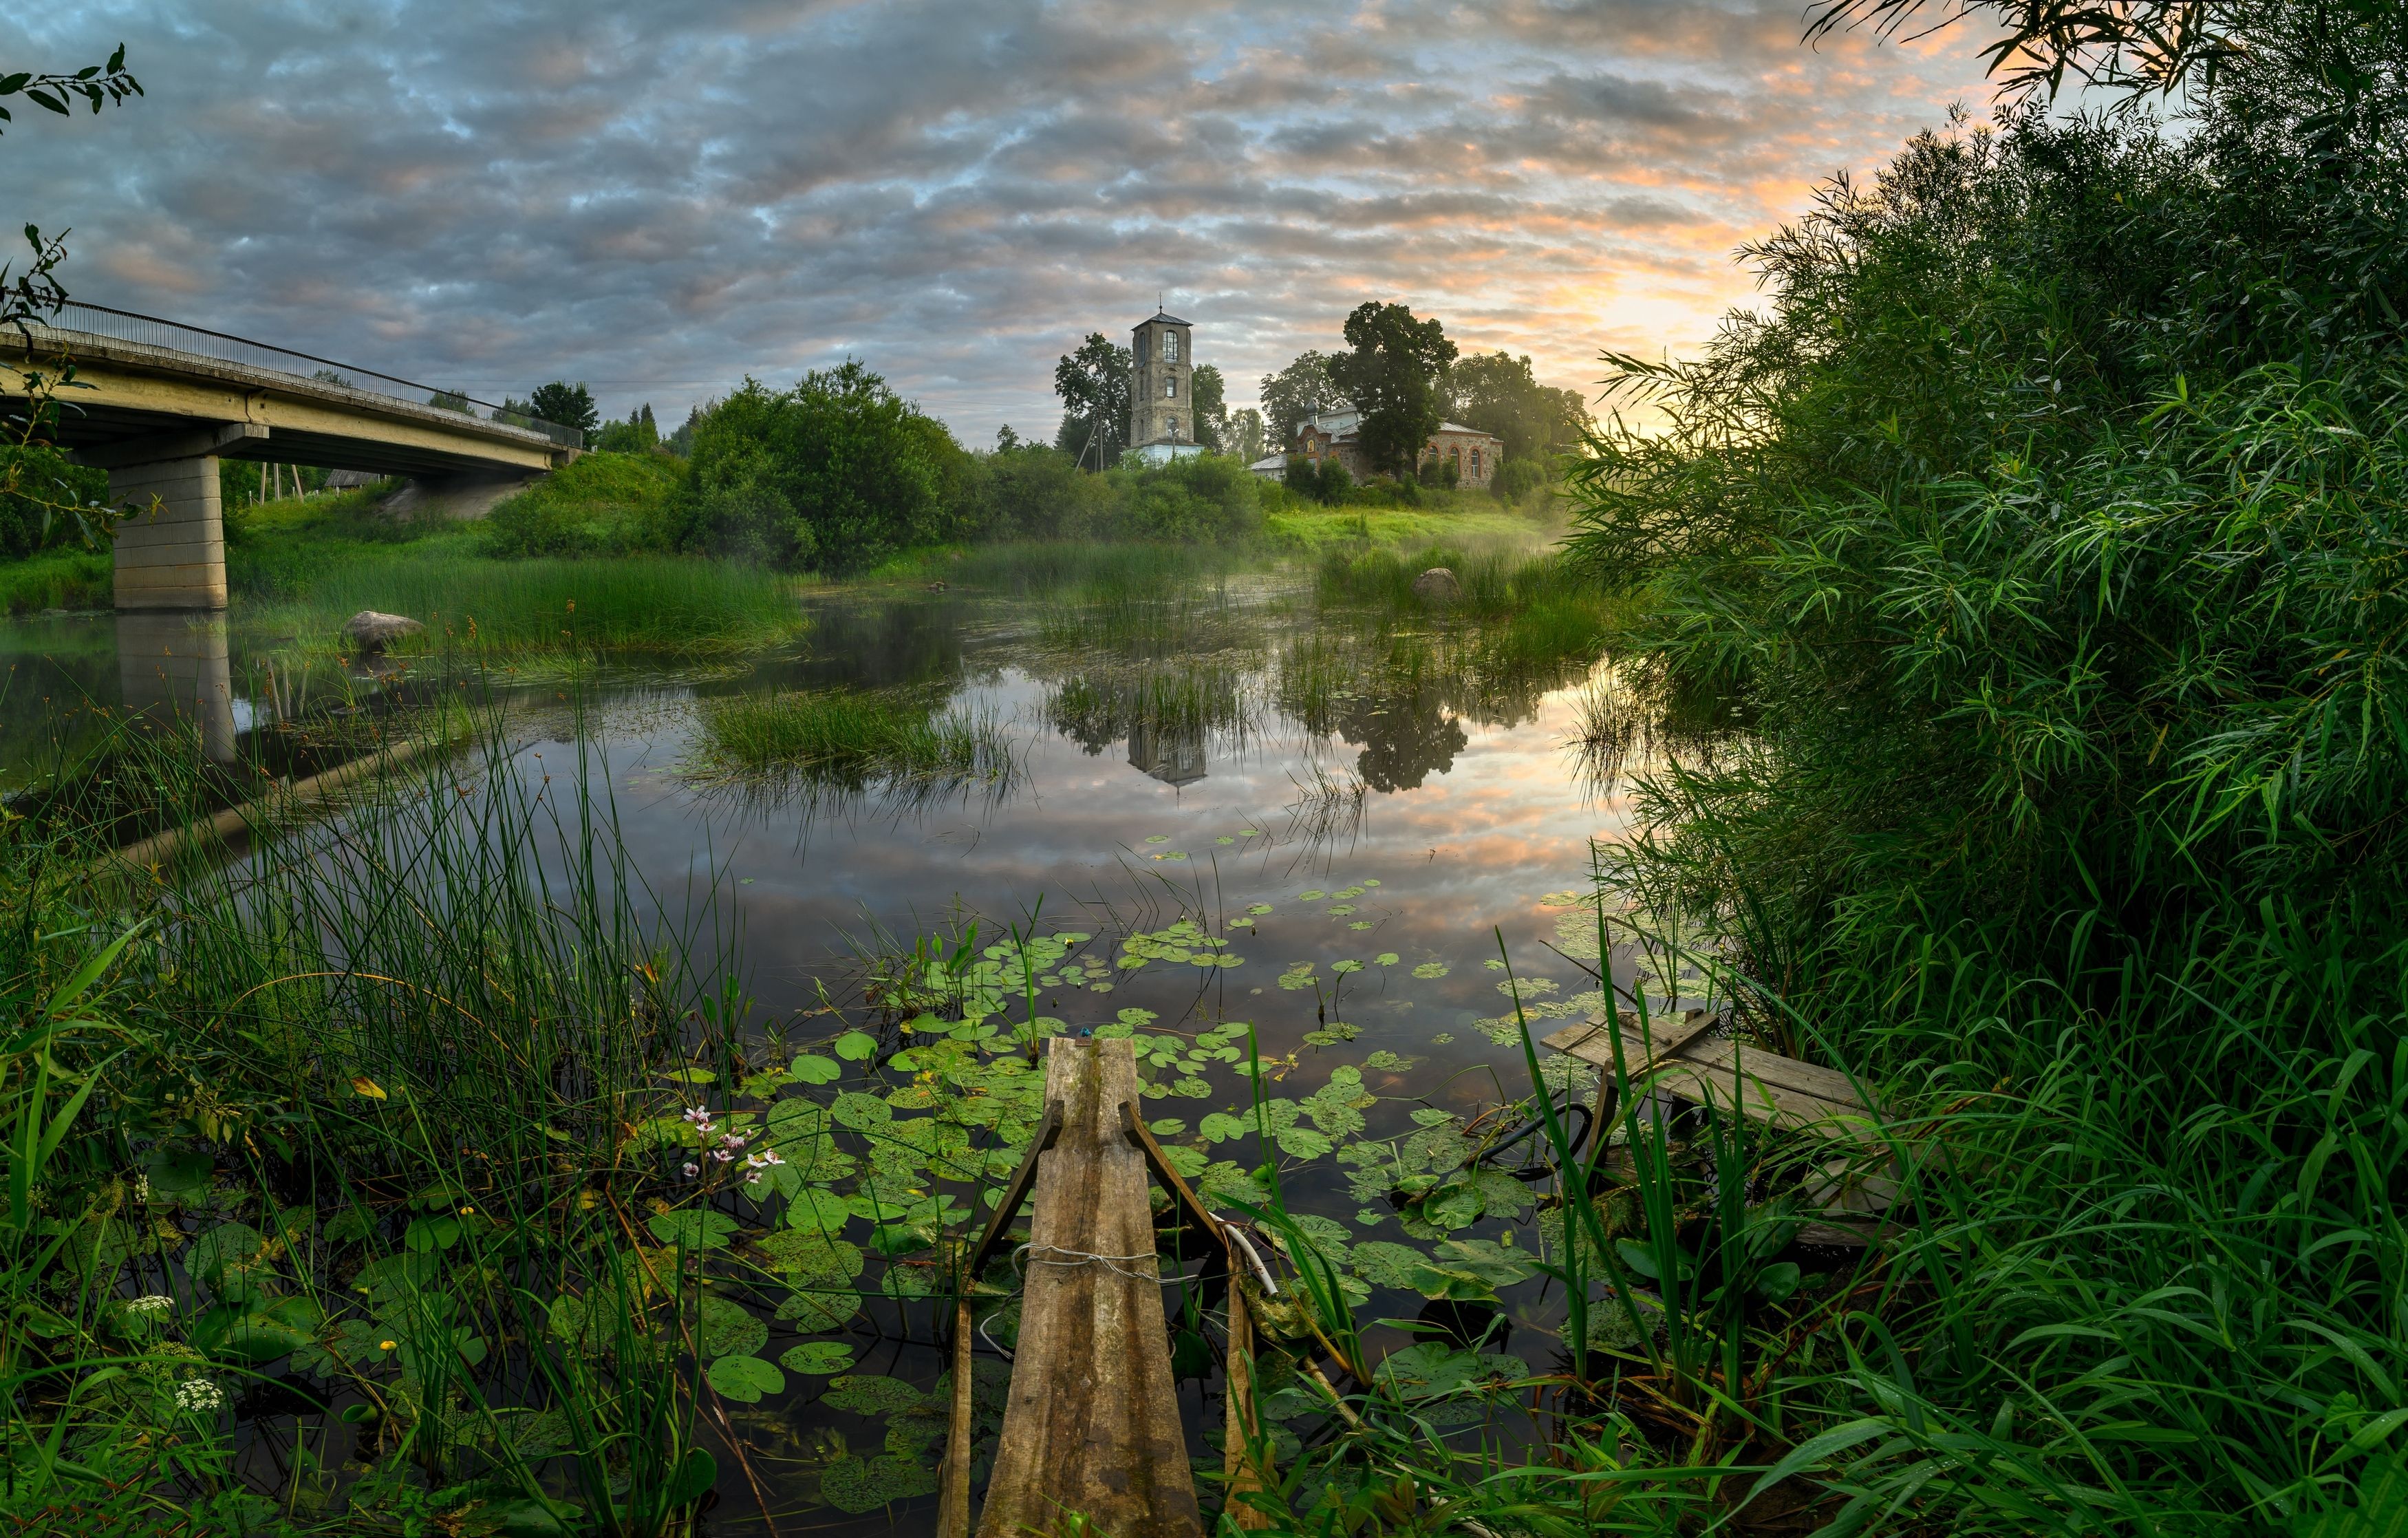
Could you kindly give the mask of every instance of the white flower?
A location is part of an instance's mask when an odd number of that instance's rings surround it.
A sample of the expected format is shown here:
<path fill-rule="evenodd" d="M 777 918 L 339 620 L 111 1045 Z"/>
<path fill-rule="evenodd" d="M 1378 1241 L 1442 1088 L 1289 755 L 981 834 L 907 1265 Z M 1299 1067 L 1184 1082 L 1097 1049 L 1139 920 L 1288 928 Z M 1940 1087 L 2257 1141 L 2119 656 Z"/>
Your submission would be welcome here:
<path fill-rule="evenodd" d="M 177 1384 L 175 1390 L 176 1403 L 180 1410 L 196 1413 L 212 1413 L 222 1408 L 224 1402 L 223 1391 L 211 1380 L 195 1379 Z"/>
<path fill-rule="evenodd" d="M 684 1178 L 693 1179 L 699 1171 L 699 1166 L 693 1162 L 687 1162 L 682 1165 L 682 1174 Z"/>
<path fill-rule="evenodd" d="M 123 1306 L 129 1314 L 144 1316 L 159 1315 L 169 1312 L 174 1308 L 174 1300 L 168 1296 L 152 1294 L 130 1300 Z"/>
<path fill-rule="evenodd" d="M 135 1199 L 137 1202 L 148 1204 L 153 1200 L 150 1184 L 147 1173 L 138 1175 L 135 1186 Z"/>

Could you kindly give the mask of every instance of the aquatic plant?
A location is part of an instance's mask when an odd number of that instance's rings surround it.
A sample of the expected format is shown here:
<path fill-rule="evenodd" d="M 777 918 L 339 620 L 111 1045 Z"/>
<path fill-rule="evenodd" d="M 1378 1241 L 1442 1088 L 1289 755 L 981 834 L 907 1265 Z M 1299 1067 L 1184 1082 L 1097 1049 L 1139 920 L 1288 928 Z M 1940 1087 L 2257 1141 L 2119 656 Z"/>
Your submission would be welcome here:
<path fill-rule="evenodd" d="M 703 774 L 767 776 L 858 788 L 874 783 L 894 786 L 909 783 L 992 784 L 1008 781 L 1014 772 L 1015 754 L 1009 735 L 992 716 L 948 707 L 939 696 L 924 691 L 816 690 L 738 694 L 707 698 L 701 704 Z"/>

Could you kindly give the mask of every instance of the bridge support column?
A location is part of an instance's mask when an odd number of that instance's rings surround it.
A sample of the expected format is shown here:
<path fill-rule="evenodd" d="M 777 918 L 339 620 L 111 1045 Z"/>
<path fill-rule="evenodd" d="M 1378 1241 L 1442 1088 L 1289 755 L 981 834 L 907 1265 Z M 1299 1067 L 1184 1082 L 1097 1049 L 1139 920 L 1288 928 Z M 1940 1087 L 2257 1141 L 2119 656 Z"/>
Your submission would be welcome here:
<path fill-rule="evenodd" d="M 115 534 L 114 602 L 119 610 L 224 610 L 228 601 L 218 457 L 206 455 L 111 467 L 108 474 L 111 503 L 129 509 Z"/>
<path fill-rule="evenodd" d="M 198 731 L 204 755 L 211 762 L 229 763 L 236 757 L 236 726 L 234 711 L 227 622 L 222 612 L 121 612 L 116 623 L 122 702 L 129 712 L 165 723 L 190 722 Z"/>

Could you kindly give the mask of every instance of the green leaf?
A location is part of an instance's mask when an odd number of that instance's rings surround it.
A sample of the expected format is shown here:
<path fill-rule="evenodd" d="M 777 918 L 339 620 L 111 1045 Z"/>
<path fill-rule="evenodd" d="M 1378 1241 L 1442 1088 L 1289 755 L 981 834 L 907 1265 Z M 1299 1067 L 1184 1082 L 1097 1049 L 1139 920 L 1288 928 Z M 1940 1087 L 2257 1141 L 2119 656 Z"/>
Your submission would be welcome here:
<path fill-rule="evenodd" d="M 758 1351 L 768 1340 L 768 1326 L 733 1300 L 707 1295 L 701 1300 L 695 1344 L 697 1354 L 708 1361 L 728 1356 L 749 1356 Z"/>
<path fill-rule="evenodd" d="M 1412 1288 L 1414 1273 L 1424 1263 L 1426 1258 L 1418 1251 L 1398 1243 L 1373 1240 L 1354 1243 L 1350 1258 L 1353 1269 L 1366 1280 L 1379 1286 L 1399 1289 Z"/>
<path fill-rule="evenodd" d="M 1301 1158 L 1316 1158 L 1332 1153 L 1335 1145 L 1329 1137 L 1312 1128 L 1296 1126 L 1278 1132 L 1276 1140 L 1281 1149 L 1289 1156 Z"/>
<path fill-rule="evenodd" d="M 891 1376 L 858 1374 L 835 1378 L 821 1402 L 832 1408 L 867 1416 L 883 1416 L 914 1407 L 925 1398 L 915 1387 Z"/>
<path fill-rule="evenodd" d="M 830 1114 L 837 1123 L 852 1129 L 864 1131 L 890 1121 L 893 1117 L 893 1109 L 882 1097 L 858 1091 L 849 1091 L 838 1096 L 830 1109 Z"/>
<path fill-rule="evenodd" d="M 672 1511 L 697 1501 L 713 1488 L 717 1478 L 715 1459 L 706 1449 L 697 1446 L 690 1448 L 664 1489 L 661 1498 L 663 1509 Z"/>
<path fill-rule="evenodd" d="M 713 1389 L 725 1399 L 746 1403 L 757 1402 L 767 1395 L 781 1392 L 785 1387 L 785 1376 L 776 1365 L 751 1355 L 731 1355 L 710 1361 L 707 1375 Z"/>
<path fill-rule="evenodd" d="M 833 1235 L 840 1233 L 852 1216 L 846 1202 L 833 1191 L 813 1187 L 798 1191 L 790 1199 L 785 1216 L 788 1226 L 793 1229 Z"/>
<path fill-rule="evenodd" d="M 704 1068 L 689 1066 L 666 1072 L 664 1076 L 672 1081 L 694 1085 L 707 1085 L 716 1082 L 717 1076 L 713 1071 Z"/>
<path fill-rule="evenodd" d="M 1379 954 L 1375 958 L 1375 964 L 1383 967 L 1394 966 L 1399 962 L 1400 956 L 1398 953 L 1389 952 Z"/>
<path fill-rule="evenodd" d="M 684 1209 L 653 1216 L 647 1221 L 647 1229 L 664 1244 L 678 1245 L 690 1250 L 710 1250 L 726 1248 L 729 1243 L 729 1237 L 739 1226 L 733 1216 L 713 1211 Z"/>
<path fill-rule="evenodd" d="M 842 1069 L 839 1063 L 830 1058 L 812 1054 L 801 1054 L 788 1065 L 786 1075 L 791 1082 L 816 1086 L 831 1083 L 841 1076 Z"/>
<path fill-rule="evenodd" d="M 850 1030 L 838 1037 L 833 1044 L 833 1050 L 838 1057 L 854 1062 L 866 1061 L 874 1056 L 877 1050 L 877 1040 L 868 1034 L 858 1030 Z"/>
<path fill-rule="evenodd" d="M 787 1349 L 779 1359 L 788 1371 L 810 1375 L 829 1375 L 846 1373 L 854 1363 L 853 1345 L 840 1342 L 814 1341 L 800 1344 Z"/>
<path fill-rule="evenodd" d="M 1208 1142 L 1217 1143 L 1243 1137 L 1254 1129 L 1250 1120 L 1229 1114 L 1215 1112 L 1203 1116 L 1197 1130 Z"/>

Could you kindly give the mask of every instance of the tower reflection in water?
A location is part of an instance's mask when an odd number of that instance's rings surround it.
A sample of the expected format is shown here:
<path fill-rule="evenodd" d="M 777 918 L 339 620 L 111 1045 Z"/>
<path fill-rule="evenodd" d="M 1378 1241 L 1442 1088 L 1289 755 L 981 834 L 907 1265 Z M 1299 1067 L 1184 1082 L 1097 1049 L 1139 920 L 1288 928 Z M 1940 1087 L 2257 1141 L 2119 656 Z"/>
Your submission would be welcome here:
<path fill-rule="evenodd" d="M 1203 729 L 1198 726 L 1181 726 L 1141 721 L 1132 724 L 1128 738 L 1128 761 L 1131 766 L 1167 784 L 1180 788 L 1207 777 Z"/>

